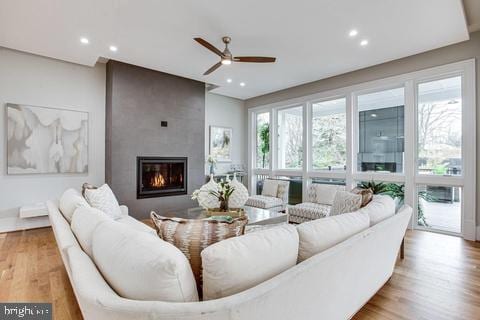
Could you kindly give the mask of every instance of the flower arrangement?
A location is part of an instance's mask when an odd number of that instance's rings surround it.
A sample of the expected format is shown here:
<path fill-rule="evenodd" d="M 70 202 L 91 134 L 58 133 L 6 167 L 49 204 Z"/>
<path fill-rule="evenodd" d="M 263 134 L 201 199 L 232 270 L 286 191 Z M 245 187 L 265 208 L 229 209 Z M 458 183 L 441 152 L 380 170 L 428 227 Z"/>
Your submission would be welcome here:
<path fill-rule="evenodd" d="M 220 182 L 217 186 L 218 186 L 216 190 L 214 189 L 206 191 L 209 194 L 217 198 L 220 203 L 220 211 L 225 211 L 225 212 L 229 210 L 229 205 L 228 205 L 230 197 L 235 190 L 235 188 L 234 187 L 230 185 L 230 181 L 224 181 L 223 178 Z M 205 192 L 203 191 L 198 189 L 193 192 L 192 196 L 192 200 L 193 200 L 197 199 L 200 192 Z"/>

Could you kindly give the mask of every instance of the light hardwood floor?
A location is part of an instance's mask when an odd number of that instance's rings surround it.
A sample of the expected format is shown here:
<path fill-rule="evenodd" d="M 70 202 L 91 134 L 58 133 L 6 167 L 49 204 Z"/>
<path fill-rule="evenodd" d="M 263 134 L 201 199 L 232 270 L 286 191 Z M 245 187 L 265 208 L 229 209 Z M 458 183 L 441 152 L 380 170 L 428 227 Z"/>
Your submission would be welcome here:
<path fill-rule="evenodd" d="M 405 260 L 399 260 L 393 276 L 387 283 L 353 319 L 420 319 L 444 320 L 461 319 L 480 319 L 480 243 L 473 243 L 454 237 L 418 231 L 412 231 L 407 234 L 405 246 Z M 81 315 L 55 243 L 51 228 L 33 230 L 0 234 L 0 302 L 15 301 L 20 302 L 53 302 L 55 319 L 81 319 Z"/>

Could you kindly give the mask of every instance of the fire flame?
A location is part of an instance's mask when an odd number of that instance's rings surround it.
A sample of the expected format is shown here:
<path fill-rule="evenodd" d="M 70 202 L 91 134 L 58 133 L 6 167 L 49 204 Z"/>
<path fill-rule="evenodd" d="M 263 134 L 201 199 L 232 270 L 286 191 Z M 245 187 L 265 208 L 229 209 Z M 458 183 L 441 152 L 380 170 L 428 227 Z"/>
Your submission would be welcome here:
<path fill-rule="evenodd" d="M 151 186 L 156 188 L 165 186 L 166 182 L 164 178 L 160 173 L 156 173 L 154 177 L 151 178 Z"/>

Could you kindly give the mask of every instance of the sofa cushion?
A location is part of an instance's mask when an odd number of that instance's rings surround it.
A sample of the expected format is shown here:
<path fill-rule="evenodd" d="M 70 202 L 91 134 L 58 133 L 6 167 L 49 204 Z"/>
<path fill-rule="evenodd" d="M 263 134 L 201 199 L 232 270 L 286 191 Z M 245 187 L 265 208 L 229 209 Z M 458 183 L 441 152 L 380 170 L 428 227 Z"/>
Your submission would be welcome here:
<path fill-rule="evenodd" d="M 338 215 L 340 214 L 357 211 L 361 208 L 362 200 L 362 196 L 360 195 L 354 194 L 350 192 L 342 191 L 338 191 L 335 196 L 332 207 L 330 212 L 330 216 Z"/>
<path fill-rule="evenodd" d="M 319 253 L 345 240 L 355 234 L 369 228 L 369 222 L 370 220 L 368 214 L 363 214 L 358 212 L 347 213 L 303 223 L 297 226 L 300 244 L 299 245 L 298 260 L 302 261 L 307 259 L 314 255 Z"/>
<path fill-rule="evenodd" d="M 114 290 L 122 297 L 135 300 L 154 300 L 172 302 L 187 302 L 198 301 L 198 296 L 194 278 L 189 264 L 185 256 L 174 246 L 147 232 L 140 232 L 124 224 L 113 220 L 100 223 L 93 233 L 92 242 L 93 260 L 105 279 Z"/>
<path fill-rule="evenodd" d="M 242 236 L 228 239 L 209 246 L 201 252 L 203 267 L 203 300 L 209 300 L 229 296 L 255 286 L 267 280 L 292 267 L 296 264 L 298 248 L 298 235 L 294 227 L 290 225 L 286 225 L 251 233 Z"/>
<path fill-rule="evenodd" d="M 94 208 L 81 207 L 76 209 L 73 215 L 71 225 L 72 232 L 73 232 L 83 250 L 92 258 L 92 236 L 95 229 L 98 225 L 104 221 L 111 220 L 113 219 L 103 212 L 99 210 Z"/>
<path fill-rule="evenodd" d="M 278 189 L 278 181 L 268 179 L 263 181 L 262 195 L 265 196 L 273 197 L 277 197 Z"/>
<path fill-rule="evenodd" d="M 386 195 L 374 195 L 371 202 L 366 206 L 360 209 L 360 212 L 368 214 L 370 218 L 370 225 L 372 226 L 394 215 L 395 214 L 396 206 L 395 202 L 390 196 Z"/>
<path fill-rule="evenodd" d="M 309 202 L 304 202 L 293 206 L 289 206 L 288 209 L 289 221 L 297 222 L 297 217 L 304 218 L 300 222 L 308 221 L 326 217 L 330 214 L 331 206 L 327 205 Z"/>
<path fill-rule="evenodd" d="M 254 196 L 250 196 L 245 205 L 260 208 L 266 209 L 283 206 L 283 202 L 282 199 L 268 196 L 260 195 L 252 195 Z"/>
<path fill-rule="evenodd" d="M 59 208 L 62 214 L 69 223 L 71 223 L 72 217 L 76 209 L 80 207 L 91 207 L 88 203 L 76 189 L 70 188 L 65 191 L 60 198 L 59 203 Z"/>
<path fill-rule="evenodd" d="M 122 216 L 122 212 L 120 208 L 119 204 L 115 196 L 110 188 L 107 184 L 105 184 L 95 189 L 91 188 L 84 189 L 84 194 L 85 198 L 91 206 L 98 209 L 102 211 L 114 219 L 118 219 Z"/>
<path fill-rule="evenodd" d="M 156 231 L 152 228 L 148 226 L 148 225 L 132 217 L 127 215 L 128 216 L 123 216 L 119 219 L 115 220 L 121 223 L 125 224 L 138 231 L 140 231 L 150 233 L 156 235 Z"/>

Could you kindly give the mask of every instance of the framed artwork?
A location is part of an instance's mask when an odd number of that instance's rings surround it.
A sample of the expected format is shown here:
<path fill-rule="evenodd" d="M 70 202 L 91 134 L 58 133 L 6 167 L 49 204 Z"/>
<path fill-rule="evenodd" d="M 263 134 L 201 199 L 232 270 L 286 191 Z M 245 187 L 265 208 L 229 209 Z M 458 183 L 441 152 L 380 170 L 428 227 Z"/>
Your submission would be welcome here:
<path fill-rule="evenodd" d="M 18 174 L 88 174 L 88 130 L 89 116 L 88 112 L 83 112 L 52 108 L 7 103 L 6 107 L 7 119 L 7 174 L 13 175 Z"/>
<path fill-rule="evenodd" d="M 210 126 L 210 154 L 219 162 L 231 162 L 231 152 L 232 132 L 232 128 L 226 127 L 214 126 Z"/>

